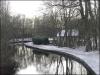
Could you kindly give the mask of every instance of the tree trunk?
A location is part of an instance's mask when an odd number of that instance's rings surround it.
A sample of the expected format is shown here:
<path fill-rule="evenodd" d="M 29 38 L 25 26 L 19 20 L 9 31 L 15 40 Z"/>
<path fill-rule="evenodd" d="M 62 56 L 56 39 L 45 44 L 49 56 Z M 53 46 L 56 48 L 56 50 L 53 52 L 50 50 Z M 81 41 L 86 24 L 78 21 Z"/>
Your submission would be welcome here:
<path fill-rule="evenodd" d="M 82 1 L 83 0 L 79 0 L 80 2 L 80 11 L 81 15 L 84 25 L 85 29 L 84 27 L 85 32 L 84 30 L 84 35 L 87 37 L 85 38 L 87 43 L 86 44 L 86 51 L 89 51 L 92 47 L 90 37 L 90 31 L 89 27 L 90 27 L 88 22 L 88 18 L 89 14 L 88 15 L 89 8 L 88 4 L 91 4 L 86 0 L 84 0 L 85 6 L 85 8 L 83 8 Z M 85 11 L 83 10 L 85 9 Z M 91 9 L 91 6 L 90 7 Z M 91 12 L 90 11 L 90 13 L 91 13 Z"/>
<path fill-rule="evenodd" d="M 99 42 L 99 46 L 98 44 L 99 48 L 99 52 L 100 50 L 100 45 L 99 47 L 100 43 L 100 25 L 99 27 L 100 21 L 100 0 L 98 0 L 98 11 L 99 15 L 98 20 L 98 32 Z"/>

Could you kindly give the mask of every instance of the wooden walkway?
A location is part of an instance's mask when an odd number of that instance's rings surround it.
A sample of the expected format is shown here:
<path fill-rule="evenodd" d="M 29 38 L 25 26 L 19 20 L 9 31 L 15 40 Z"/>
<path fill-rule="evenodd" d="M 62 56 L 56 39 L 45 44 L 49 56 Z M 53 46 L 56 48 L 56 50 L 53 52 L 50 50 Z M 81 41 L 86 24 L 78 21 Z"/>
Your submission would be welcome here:
<path fill-rule="evenodd" d="M 11 43 L 16 43 L 27 42 L 32 42 L 32 38 L 23 38 L 25 39 L 20 38 L 19 39 L 15 39 L 8 41 Z"/>

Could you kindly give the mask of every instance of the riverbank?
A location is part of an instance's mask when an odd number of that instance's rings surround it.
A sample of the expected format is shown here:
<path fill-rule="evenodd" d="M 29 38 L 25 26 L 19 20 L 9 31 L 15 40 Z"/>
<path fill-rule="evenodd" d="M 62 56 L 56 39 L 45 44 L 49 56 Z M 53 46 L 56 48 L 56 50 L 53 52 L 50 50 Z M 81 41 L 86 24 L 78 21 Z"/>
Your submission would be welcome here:
<path fill-rule="evenodd" d="M 65 47 L 61 47 L 48 45 L 36 45 L 31 42 L 27 42 L 29 43 L 25 43 L 25 46 L 32 48 L 41 49 L 41 50 L 51 52 L 49 51 L 57 52 L 61 52 L 68 55 L 73 57 L 74 59 L 75 57 L 77 61 L 77 58 L 81 60 L 81 61 L 86 63 L 85 66 L 87 63 L 88 67 L 86 68 L 90 67 L 96 74 L 100 74 L 99 69 L 99 65 L 100 67 L 99 62 L 99 51 L 85 52 L 84 47 L 82 47 L 74 49 L 69 48 Z"/>

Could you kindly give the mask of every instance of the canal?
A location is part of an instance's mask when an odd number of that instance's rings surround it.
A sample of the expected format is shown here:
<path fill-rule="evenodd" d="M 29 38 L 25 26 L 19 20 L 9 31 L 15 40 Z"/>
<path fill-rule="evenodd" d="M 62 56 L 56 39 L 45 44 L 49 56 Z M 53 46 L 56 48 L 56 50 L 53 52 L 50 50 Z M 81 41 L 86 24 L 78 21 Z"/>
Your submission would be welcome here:
<path fill-rule="evenodd" d="M 66 75 L 64 74 L 70 75 L 68 74 L 73 75 L 73 74 L 80 75 L 86 75 L 91 74 L 83 65 L 76 61 L 68 57 L 65 57 L 61 55 L 48 52 L 43 52 L 30 48 L 28 48 L 24 46 L 24 47 L 20 45 L 16 45 L 17 53 L 16 53 L 14 58 L 17 63 L 19 64 L 18 66 L 15 74 L 17 75 L 18 74 L 46 74 L 44 75 L 51 74 L 57 74 L 55 75 L 60 74 Z"/>

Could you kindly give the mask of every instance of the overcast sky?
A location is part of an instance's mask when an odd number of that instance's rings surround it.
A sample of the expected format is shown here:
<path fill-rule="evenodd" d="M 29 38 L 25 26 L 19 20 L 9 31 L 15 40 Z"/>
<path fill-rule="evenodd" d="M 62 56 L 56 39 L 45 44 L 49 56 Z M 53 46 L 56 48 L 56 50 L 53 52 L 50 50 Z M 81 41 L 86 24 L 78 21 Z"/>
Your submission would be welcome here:
<path fill-rule="evenodd" d="M 42 1 L 9 1 L 10 11 L 11 14 L 14 15 L 18 14 L 25 15 L 25 16 L 30 18 L 36 16 L 40 16 L 43 14 L 41 13 L 45 11 L 43 9 L 46 7 L 44 6 Z"/>

